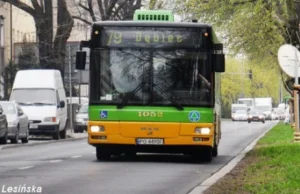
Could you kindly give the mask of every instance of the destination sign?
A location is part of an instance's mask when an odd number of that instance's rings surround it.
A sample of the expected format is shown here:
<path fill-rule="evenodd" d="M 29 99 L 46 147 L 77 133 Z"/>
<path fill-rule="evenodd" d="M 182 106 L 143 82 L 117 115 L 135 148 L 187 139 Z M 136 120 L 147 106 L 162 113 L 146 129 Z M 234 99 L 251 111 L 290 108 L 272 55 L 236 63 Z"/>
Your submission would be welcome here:
<path fill-rule="evenodd" d="M 101 46 L 104 47 L 117 47 L 121 48 L 128 47 L 157 48 L 179 47 L 177 48 L 197 48 L 201 47 L 201 42 L 202 36 L 200 31 L 196 28 L 164 28 L 142 27 L 108 27 L 101 30 L 100 32 Z"/>

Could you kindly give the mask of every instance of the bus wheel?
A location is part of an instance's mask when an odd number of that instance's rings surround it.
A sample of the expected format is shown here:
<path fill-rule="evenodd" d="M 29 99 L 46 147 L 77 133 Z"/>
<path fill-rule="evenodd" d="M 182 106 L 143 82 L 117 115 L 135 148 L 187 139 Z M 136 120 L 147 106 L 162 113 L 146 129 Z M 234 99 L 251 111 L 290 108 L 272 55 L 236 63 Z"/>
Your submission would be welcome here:
<path fill-rule="evenodd" d="M 210 147 L 205 148 L 207 147 L 203 148 L 200 150 L 193 153 L 192 156 L 195 160 L 206 163 L 208 163 L 212 161 L 213 153 L 212 148 Z"/>
<path fill-rule="evenodd" d="M 203 150 L 201 161 L 203 162 L 206 162 L 207 163 L 212 161 L 213 153 L 213 149 L 210 147 L 206 148 Z"/>
<path fill-rule="evenodd" d="M 218 144 L 217 146 L 215 142 L 214 145 L 214 147 L 212 149 L 212 156 L 214 157 L 218 156 Z"/>
<path fill-rule="evenodd" d="M 96 156 L 99 161 L 105 161 L 110 159 L 111 154 L 107 149 L 100 147 L 96 147 Z"/>

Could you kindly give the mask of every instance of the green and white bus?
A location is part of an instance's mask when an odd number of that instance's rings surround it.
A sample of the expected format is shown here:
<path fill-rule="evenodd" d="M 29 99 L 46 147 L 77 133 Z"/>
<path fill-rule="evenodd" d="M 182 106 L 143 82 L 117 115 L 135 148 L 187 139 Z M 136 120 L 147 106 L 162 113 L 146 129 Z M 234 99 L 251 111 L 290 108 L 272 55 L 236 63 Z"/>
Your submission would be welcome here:
<path fill-rule="evenodd" d="M 218 153 L 218 147 L 221 136 L 220 120 L 221 106 L 220 92 L 221 86 L 220 73 L 225 72 L 225 58 L 223 52 L 223 45 L 219 43 L 211 26 L 194 22 L 174 22 L 174 16 L 170 10 L 136 10 L 133 21 L 101 21 L 93 23 L 90 41 L 81 41 L 81 48 L 90 48 L 89 87 L 89 104 L 88 143 L 96 148 L 96 156 L 98 160 L 107 160 L 112 155 L 125 154 L 133 157 L 137 152 L 166 153 L 181 153 L 191 155 L 202 161 L 210 162 Z M 81 50 L 76 53 L 76 69 L 85 70 L 86 52 Z"/>

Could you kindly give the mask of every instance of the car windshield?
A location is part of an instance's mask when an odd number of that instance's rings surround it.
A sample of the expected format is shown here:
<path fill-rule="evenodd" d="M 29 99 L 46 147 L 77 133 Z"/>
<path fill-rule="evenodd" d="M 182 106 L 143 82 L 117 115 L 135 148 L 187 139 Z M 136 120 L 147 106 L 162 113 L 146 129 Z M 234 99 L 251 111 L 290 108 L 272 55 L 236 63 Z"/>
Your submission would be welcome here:
<path fill-rule="evenodd" d="M 245 114 L 248 113 L 244 110 L 237 110 L 236 113 L 239 114 Z"/>
<path fill-rule="evenodd" d="M 80 109 L 79 108 L 79 113 L 88 113 L 88 105 L 82 105 Z"/>
<path fill-rule="evenodd" d="M 0 103 L 1 106 L 3 110 L 4 114 L 10 115 L 11 114 L 16 114 L 16 109 L 14 104 L 12 103 Z"/>
<path fill-rule="evenodd" d="M 248 106 L 252 106 L 252 100 L 239 100 L 238 103 L 241 104 L 246 104 Z"/>
<path fill-rule="evenodd" d="M 95 85 L 97 88 L 91 91 L 91 100 L 109 104 L 118 104 L 124 102 L 124 99 L 128 99 L 126 103 L 133 105 L 174 105 L 174 101 L 181 105 L 211 105 L 213 100 L 212 96 L 211 81 L 211 72 L 209 62 L 209 55 L 206 53 L 184 50 L 169 50 L 169 51 L 145 49 L 108 49 L 100 51 L 100 60 L 98 66 L 100 65 L 100 83 Z"/>
<path fill-rule="evenodd" d="M 255 110 L 253 110 L 248 113 L 250 114 L 261 114 L 261 111 Z"/>
<path fill-rule="evenodd" d="M 55 90 L 51 89 L 40 89 L 36 88 L 38 89 L 14 89 L 12 92 L 10 100 L 14 100 L 20 104 L 21 105 L 55 105 L 57 100 L 56 97 Z"/>
<path fill-rule="evenodd" d="M 232 113 L 236 113 L 238 111 L 243 110 L 241 111 L 246 111 L 247 108 L 243 107 L 232 107 Z"/>
<path fill-rule="evenodd" d="M 270 107 L 268 106 L 259 106 L 256 108 L 262 111 L 270 111 Z"/>

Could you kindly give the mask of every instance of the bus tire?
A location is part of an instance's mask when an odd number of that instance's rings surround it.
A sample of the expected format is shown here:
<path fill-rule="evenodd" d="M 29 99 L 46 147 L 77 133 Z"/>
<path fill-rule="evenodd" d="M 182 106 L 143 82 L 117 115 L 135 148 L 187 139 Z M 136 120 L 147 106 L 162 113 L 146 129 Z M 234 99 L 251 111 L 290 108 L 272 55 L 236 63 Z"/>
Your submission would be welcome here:
<path fill-rule="evenodd" d="M 110 159 L 111 153 L 109 151 L 102 147 L 96 147 L 96 154 L 97 160 L 102 161 L 106 161 Z"/>
<path fill-rule="evenodd" d="M 202 154 L 201 161 L 207 163 L 211 162 L 213 157 L 213 151 L 212 147 L 209 147 L 204 149 Z"/>
<path fill-rule="evenodd" d="M 212 149 L 212 156 L 214 157 L 218 156 L 218 145 L 214 144 L 214 147 Z"/>
<path fill-rule="evenodd" d="M 192 153 L 192 157 L 197 161 L 201 162 L 208 163 L 212 161 L 213 155 L 212 147 L 204 147 L 200 150 L 196 151 Z"/>

